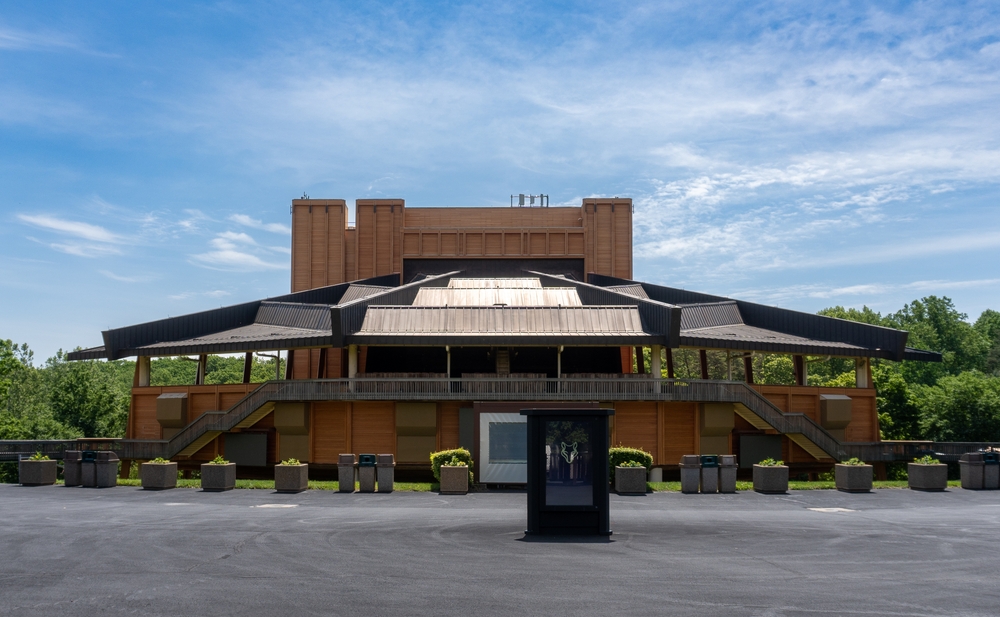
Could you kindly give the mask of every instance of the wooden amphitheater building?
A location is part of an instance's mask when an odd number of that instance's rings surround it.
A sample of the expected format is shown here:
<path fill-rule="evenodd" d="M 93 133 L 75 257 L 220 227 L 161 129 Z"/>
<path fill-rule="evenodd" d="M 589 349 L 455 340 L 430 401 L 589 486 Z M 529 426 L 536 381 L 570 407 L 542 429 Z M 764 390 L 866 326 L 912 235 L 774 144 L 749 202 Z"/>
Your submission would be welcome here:
<path fill-rule="evenodd" d="M 744 467 L 766 456 L 780 457 L 801 471 L 816 471 L 880 442 L 875 393 L 871 383 L 870 358 L 939 361 L 939 354 L 906 348 L 906 332 L 635 281 L 632 277 L 632 200 L 596 197 L 574 207 L 407 208 L 401 199 L 355 201 L 356 225 L 349 225 L 345 200 L 299 199 L 292 201 L 291 294 L 107 331 L 103 346 L 70 353 L 70 360 L 137 357 L 126 438 L 119 443 L 122 460 L 144 460 L 163 455 L 190 467 L 223 453 L 248 476 L 290 456 L 310 463 L 316 474 L 334 473 L 339 453 L 394 453 L 401 472 L 426 473 L 430 451 L 465 446 L 475 454 L 477 479 L 502 484 L 524 482 L 522 408 L 549 406 L 613 406 L 612 443 L 640 447 L 652 453 L 655 467 L 671 471 L 685 453 L 736 453 Z M 806 377 L 809 356 L 851 358 L 856 368 L 855 388 L 808 387 Z M 179 355 L 199 357 L 197 383 L 183 386 L 150 385 L 150 358 Z M 797 383 L 777 386 L 753 384 L 752 355 L 784 353 L 793 356 Z M 207 355 L 245 353 L 247 370 L 242 384 L 204 385 Z M 249 382 L 253 353 L 277 351 L 287 354 L 285 377 L 262 384 Z M 709 380 L 706 353 L 713 349 L 744 365 L 745 380 Z M 702 379 L 674 379 L 672 358 L 679 347 L 699 351 Z"/>

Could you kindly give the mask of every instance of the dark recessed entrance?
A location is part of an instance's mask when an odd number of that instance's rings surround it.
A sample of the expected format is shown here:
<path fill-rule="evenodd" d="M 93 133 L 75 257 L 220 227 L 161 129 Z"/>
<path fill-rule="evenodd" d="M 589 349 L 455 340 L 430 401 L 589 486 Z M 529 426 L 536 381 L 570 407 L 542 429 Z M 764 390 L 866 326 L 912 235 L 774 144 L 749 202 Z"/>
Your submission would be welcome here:
<path fill-rule="evenodd" d="M 527 480 L 528 493 L 527 534 L 610 535 L 609 518 L 608 417 L 615 413 L 610 409 L 528 409 L 520 411 L 528 420 Z"/>

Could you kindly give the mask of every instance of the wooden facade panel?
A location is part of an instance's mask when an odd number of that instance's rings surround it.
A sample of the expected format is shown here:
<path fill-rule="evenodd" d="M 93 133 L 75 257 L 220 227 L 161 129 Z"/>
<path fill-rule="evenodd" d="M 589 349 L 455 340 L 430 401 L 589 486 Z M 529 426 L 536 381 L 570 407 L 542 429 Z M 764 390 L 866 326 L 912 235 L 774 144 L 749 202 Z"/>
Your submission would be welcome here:
<path fill-rule="evenodd" d="M 845 431 L 847 441 L 879 441 L 880 437 L 878 427 L 876 398 L 872 397 L 858 397 L 852 398 L 852 410 L 851 421 Z"/>
<path fill-rule="evenodd" d="M 351 453 L 348 436 L 350 408 L 350 403 L 342 402 L 317 402 L 312 404 L 310 418 L 311 430 L 311 461 L 320 464 L 337 464 L 340 453 Z"/>
<path fill-rule="evenodd" d="M 439 415 L 438 426 L 438 449 L 441 450 L 459 448 L 459 409 L 462 407 L 471 407 L 471 404 L 455 402 L 443 402 L 438 404 L 438 411 Z"/>
<path fill-rule="evenodd" d="M 503 233 L 485 233 L 484 255 L 489 256 L 499 256 L 503 255 Z"/>
<path fill-rule="evenodd" d="M 775 407 L 784 412 L 788 412 L 788 397 L 786 394 L 762 393 Z"/>
<path fill-rule="evenodd" d="M 494 208 L 409 208 L 404 210 L 404 226 L 411 228 L 465 228 L 486 226 L 515 228 L 526 227 L 580 227 L 580 209 L 575 207 L 521 208 L 498 207 Z"/>
<path fill-rule="evenodd" d="M 584 235 L 583 233 L 570 233 L 563 237 L 567 243 L 563 253 L 557 253 L 553 251 L 552 255 L 559 254 L 564 254 L 572 256 L 581 256 L 585 254 Z"/>
<path fill-rule="evenodd" d="M 395 402 L 355 402 L 353 406 L 353 411 L 351 419 L 352 429 L 352 447 L 356 453 L 370 453 L 374 454 L 387 453 L 395 453 Z"/>
<path fill-rule="evenodd" d="M 548 254 L 554 256 L 561 256 L 567 253 L 566 245 L 567 245 L 567 234 L 559 233 L 549 234 L 548 242 L 549 244 Z M 579 236 L 581 240 L 581 254 L 583 253 L 582 248 L 582 234 L 574 234 Z"/>
<path fill-rule="evenodd" d="M 439 251 L 442 256 L 455 256 L 459 255 L 459 233 L 454 233 L 444 232 L 440 234 Z"/>
<path fill-rule="evenodd" d="M 132 396 L 132 416 L 131 421 L 132 431 L 131 438 L 138 439 L 161 439 L 161 428 L 156 419 L 156 411 L 158 392 Z"/>
<path fill-rule="evenodd" d="M 231 408 L 241 400 L 245 396 L 245 392 L 227 392 L 219 394 L 219 404 L 220 410 L 225 411 Z"/>
<path fill-rule="evenodd" d="M 818 394 L 791 394 L 791 413 L 803 413 L 815 421 L 819 422 L 819 398 Z"/>
<path fill-rule="evenodd" d="M 344 236 L 344 251 L 345 255 L 344 270 L 345 281 L 359 280 L 357 265 L 357 228 L 345 229 Z"/>
<path fill-rule="evenodd" d="M 615 445 L 640 448 L 652 454 L 655 461 L 659 459 L 659 441 L 657 433 L 657 402 L 620 402 L 615 404 Z"/>
<path fill-rule="evenodd" d="M 466 233 L 464 236 L 465 249 L 464 254 L 467 256 L 482 256 L 484 253 L 484 234 Z"/>
<path fill-rule="evenodd" d="M 328 245 L 329 217 L 328 208 L 316 206 L 309 215 L 311 233 L 310 236 L 310 252 L 311 256 L 310 263 L 310 287 L 320 287 L 328 284 L 328 272 L 329 262 Z"/>
<path fill-rule="evenodd" d="M 309 205 L 293 205 L 292 238 L 292 278 L 291 287 L 293 292 L 305 290 L 310 288 L 311 261 L 311 251 L 310 240 L 312 231 L 310 227 L 311 221 L 308 213 Z"/>
<path fill-rule="evenodd" d="M 439 245 L 439 234 L 435 233 L 426 233 L 421 235 L 420 250 L 420 254 L 424 256 L 437 256 L 440 254 Z"/>
<path fill-rule="evenodd" d="M 505 255 L 522 255 L 522 250 L 521 243 L 522 237 L 522 233 L 510 233 L 508 232 L 504 234 L 503 249 Z"/>
<path fill-rule="evenodd" d="M 420 232 L 404 232 L 402 235 L 403 254 L 407 256 L 414 256 L 420 254 Z"/>
<path fill-rule="evenodd" d="M 197 393 L 189 394 L 188 403 L 188 412 L 189 416 L 188 420 L 191 421 L 201 414 L 208 411 L 216 411 L 218 406 L 216 391 L 205 393 Z"/>
<path fill-rule="evenodd" d="M 658 464 L 669 465 L 678 465 L 682 456 L 697 453 L 697 403 L 663 403 L 663 449 Z"/>

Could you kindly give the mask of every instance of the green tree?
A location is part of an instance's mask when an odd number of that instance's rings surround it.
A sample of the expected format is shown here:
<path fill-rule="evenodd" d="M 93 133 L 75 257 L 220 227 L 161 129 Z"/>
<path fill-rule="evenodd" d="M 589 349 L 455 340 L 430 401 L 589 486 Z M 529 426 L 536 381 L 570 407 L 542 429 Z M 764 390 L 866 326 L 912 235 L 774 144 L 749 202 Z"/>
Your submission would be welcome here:
<path fill-rule="evenodd" d="M 919 423 L 922 434 L 927 438 L 942 441 L 1000 441 L 1000 378 L 985 375 L 978 371 L 967 371 L 957 375 L 943 376 L 934 386 L 920 385 L 914 387 L 914 402 L 920 413 Z"/>
<path fill-rule="evenodd" d="M 983 369 L 989 350 L 989 341 L 982 333 L 967 322 L 967 315 L 956 310 L 951 300 L 946 297 L 929 296 L 912 302 L 899 311 L 887 318 L 887 325 L 909 331 L 908 346 L 923 349 L 941 352 L 943 359 L 941 363 L 918 362 L 904 362 L 902 368 L 907 383 L 933 385 L 941 376 L 958 374 L 964 370 Z"/>
<path fill-rule="evenodd" d="M 986 309 L 977 320 L 974 325 L 975 330 L 986 339 L 989 345 L 989 350 L 983 368 L 984 372 L 996 376 L 1000 376 L 1000 312 L 989 309 Z"/>
<path fill-rule="evenodd" d="M 88 437 L 123 437 L 130 403 L 134 363 L 122 361 L 110 362 L 92 360 L 86 361 L 66 362 L 64 353 L 60 350 L 57 355 L 47 361 L 45 369 L 49 383 L 49 402 L 54 418 L 65 425 L 75 428 Z"/>

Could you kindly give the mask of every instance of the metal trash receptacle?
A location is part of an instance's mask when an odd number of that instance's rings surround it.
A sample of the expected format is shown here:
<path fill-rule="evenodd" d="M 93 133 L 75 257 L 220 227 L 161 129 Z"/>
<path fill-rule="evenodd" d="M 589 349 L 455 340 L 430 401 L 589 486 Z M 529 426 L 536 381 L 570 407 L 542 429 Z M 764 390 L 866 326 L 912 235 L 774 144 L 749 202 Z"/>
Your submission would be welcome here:
<path fill-rule="evenodd" d="M 78 450 L 67 450 L 64 453 L 63 465 L 64 485 L 68 487 L 80 486 L 81 482 L 81 465 L 82 453 Z"/>
<path fill-rule="evenodd" d="M 700 472 L 701 464 L 699 455 L 683 455 L 679 464 L 681 481 L 681 492 L 685 494 L 694 494 L 698 493 L 700 482 Z"/>
<path fill-rule="evenodd" d="M 701 482 L 700 493 L 718 493 L 719 483 L 719 457 L 716 455 L 703 455 L 700 457 L 701 471 Z"/>
<path fill-rule="evenodd" d="M 376 476 L 377 456 L 373 454 L 360 454 L 358 458 L 358 482 L 359 492 L 366 493 L 371 493 L 375 492 L 376 484 Z"/>
<path fill-rule="evenodd" d="M 377 463 L 376 467 L 377 473 L 377 491 L 380 493 L 388 493 L 393 491 L 394 485 L 394 456 L 391 454 L 379 454 L 377 458 Z"/>
<path fill-rule="evenodd" d="M 119 468 L 119 459 L 116 453 L 111 451 L 98 451 L 95 463 L 95 487 L 100 488 L 116 487 Z"/>
<path fill-rule="evenodd" d="M 719 493 L 736 493 L 737 465 L 736 455 L 719 455 Z"/>
<path fill-rule="evenodd" d="M 963 489 L 980 490 L 984 489 L 984 469 L 985 465 L 982 452 L 972 452 L 961 455 L 959 463 L 960 467 L 961 485 Z"/>
<path fill-rule="evenodd" d="M 97 482 L 96 473 L 97 451 L 86 450 L 81 452 L 80 473 L 80 486 L 87 487 L 97 487 Z"/>
<path fill-rule="evenodd" d="M 996 490 L 1000 489 L 1000 452 L 983 452 L 983 458 L 984 466 L 983 473 L 984 471 L 983 488 L 986 490 Z"/>
<path fill-rule="evenodd" d="M 356 463 L 354 454 L 340 454 L 338 461 L 338 474 L 339 492 L 346 492 L 353 493 L 355 489 L 355 465 Z"/>

